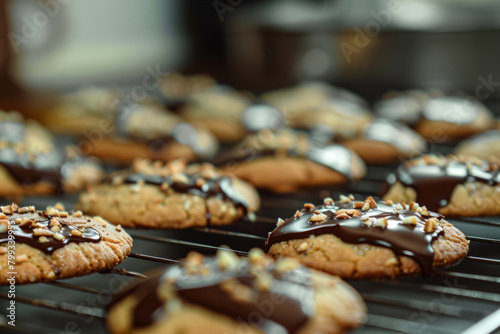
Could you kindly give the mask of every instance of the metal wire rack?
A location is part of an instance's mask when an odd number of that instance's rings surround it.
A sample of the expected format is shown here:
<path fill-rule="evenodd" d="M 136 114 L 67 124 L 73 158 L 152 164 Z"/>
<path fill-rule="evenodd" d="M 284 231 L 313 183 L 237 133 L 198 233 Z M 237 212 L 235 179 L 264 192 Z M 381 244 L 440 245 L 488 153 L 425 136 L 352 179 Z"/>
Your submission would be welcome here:
<path fill-rule="evenodd" d="M 114 270 L 66 280 L 22 286 L 16 286 L 16 327 L 8 325 L 4 316 L 0 317 L 0 332 L 73 333 L 104 333 L 105 307 L 120 285 L 135 277 L 140 277 L 151 268 L 176 263 L 190 251 L 195 250 L 205 254 L 212 254 L 221 247 L 229 247 L 242 256 L 253 247 L 263 248 L 267 234 L 274 228 L 277 217 L 288 217 L 305 202 L 318 202 L 326 196 L 338 197 L 341 193 L 352 193 L 360 199 L 370 195 L 377 194 L 388 170 L 387 166 L 370 166 L 367 177 L 350 188 L 308 190 L 285 196 L 262 194 L 262 206 L 254 223 L 238 222 L 225 227 L 209 227 L 178 231 L 168 230 L 127 230 L 134 239 L 133 250 L 129 257 Z M 448 219 L 470 238 L 470 253 L 459 265 L 440 271 L 434 276 L 426 278 L 416 277 L 379 281 L 349 281 L 362 295 L 368 307 L 367 322 L 353 333 L 461 333 L 465 334 L 500 333 L 500 217 Z M 71 208 L 75 198 L 32 198 L 25 201 L 41 206 L 61 201 Z M 1 287 L 0 292 L 0 313 L 5 314 L 9 302 L 8 287 Z"/>

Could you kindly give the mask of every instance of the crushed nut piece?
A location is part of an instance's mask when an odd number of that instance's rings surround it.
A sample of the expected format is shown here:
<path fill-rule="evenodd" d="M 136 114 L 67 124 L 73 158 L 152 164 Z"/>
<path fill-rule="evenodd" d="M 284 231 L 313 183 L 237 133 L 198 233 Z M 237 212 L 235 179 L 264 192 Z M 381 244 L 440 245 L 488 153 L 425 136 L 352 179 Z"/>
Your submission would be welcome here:
<path fill-rule="evenodd" d="M 54 205 L 54 209 L 55 209 L 59 211 L 64 211 L 65 209 L 63 204 L 59 202 Z"/>
<path fill-rule="evenodd" d="M 365 203 L 360 201 L 356 201 L 353 203 L 353 207 L 356 209 L 360 209 L 364 207 L 363 206 L 365 205 Z"/>
<path fill-rule="evenodd" d="M 403 202 L 400 203 L 400 204 L 404 210 L 406 210 L 406 206 L 407 207 L 405 203 Z"/>
<path fill-rule="evenodd" d="M 347 213 L 343 212 L 335 216 L 336 219 L 349 219 L 350 217 Z"/>
<path fill-rule="evenodd" d="M 8 218 L 4 213 L 0 213 L 0 219 L 8 219 Z"/>
<path fill-rule="evenodd" d="M 418 203 L 417 203 L 413 201 L 412 202 L 411 200 L 409 209 L 412 211 L 417 211 L 417 210 L 419 207 Z"/>
<path fill-rule="evenodd" d="M 59 217 L 59 211 L 54 208 L 50 207 L 45 211 L 45 214 L 48 216 L 54 217 L 52 216 Z"/>
<path fill-rule="evenodd" d="M 71 235 L 79 237 L 80 236 L 82 236 L 82 232 L 76 229 L 72 229 L 71 231 Z"/>
<path fill-rule="evenodd" d="M 309 220 L 312 222 L 319 222 L 323 221 L 328 217 L 325 214 L 321 213 L 319 214 L 313 214 L 310 218 Z"/>
<path fill-rule="evenodd" d="M 377 206 L 376 202 L 371 195 L 370 197 L 369 197 L 364 201 L 369 204 L 370 208 L 376 208 Z"/>
<path fill-rule="evenodd" d="M 440 223 L 438 219 L 436 218 L 431 218 L 425 221 L 424 231 L 427 233 L 432 233 L 436 230 Z"/>
<path fill-rule="evenodd" d="M 388 199 L 385 203 L 385 205 L 390 206 L 394 205 L 393 204 L 393 201 L 389 199 L 389 201 Z"/>
<path fill-rule="evenodd" d="M 398 265 L 399 263 L 397 259 L 393 257 L 394 258 L 391 258 L 387 260 L 386 259 L 385 265 L 388 266 Z"/>
<path fill-rule="evenodd" d="M 278 227 L 282 225 L 284 222 L 285 221 L 281 218 L 278 218 L 277 225 Z"/>
<path fill-rule="evenodd" d="M 58 226 L 54 226 L 49 229 L 53 232 L 58 232 L 60 231 L 60 227 Z"/>
<path fill-rule="evenodd" d="M 21 214 L 30 212 L 30 211 L 29 207 L 21 207 L 18 209 L 18 213 L 22 213 Z"/>
<path fill-rule="evenodd" d="M 380 218 L 375 221 L 374 226 L 387 227 L 388 223 L 386 219 L 384 218 Z"/>
<path fill-rule="evenodd" d="M 66 211 L 60 211 L 59 213 L 60 217 L 65 218 L 69 216 L 69 213 Z"/>
<path fill-rule="evenodd" d="M 364 204 L 361 210 L 364 212 L 365 211 L 371 210 L 370 209 L 370 204 L 368 203 L 364 203 Z"/>
<path fill-rule="evenodd" d="M 56 232 L 56 234 L 55 232 L 53 236 L 54 238 L 55 239 L 61 241 L 65 239 L 64 235 L 58 232 Z"/>
<path fill-rule="evenodd" d="M 77 218 L 81 218 L 83 215 L 82 211 L 79 210 L 75 212 L 72 214 L 72 216 Z"/>
<path fill-rule="evenodd" d="M 366 220 L 362 220 L 362 224 L 368 227 L 372 226 L 373 222 L 373 220 L 369 217 L 368 216 Z"/>
<path fill-rule="evenodd" d="M 267 260 L 264 251 L 258 248 L 254 248 L 250 250 L 248 257 L 250 261 L 251 264 L 256 265 L 266 265 Z"/>
<path fill-rule="evenodd" d="M 426 207 L 427 206 L 422 206 L 417 209 L 417 212 L 423 216 L 429 216 L 430 214 Z"/>
<path fill-rule="evenodd" d="M 217 258 L 217 262 L 219 269 L 223 270 L 230 269 L 234 269 L 238 266 L 239 260 L 237 255 L 233 252 L 226 250 L 219 249 L 216 256 Z"/>
<path fill-rule="evenodd" d="M 323 203 L 324 201 L 324 205 L 332 205 L 334 202 L 335 201 L 331 198 L 329 197 L 325 197 Z"/>
<path fill-rule="evenodd" d="M 9 223 L 8 220 L 0 220 L 0 233 L 6 233 L 8 230 Z"/>
<path fill-rule="evenodd" d="M 262 291 L 269 291 L 271 286 L 272 280 L 272 279 L 271 275 L 262 273 L 259 273 L 254 281 L 254 285 L 257 290 Z"/>
<path fill-rule="evenodd" d="M 352 199 L 348 197 L 341 194 L 340 197 L 340 203 L 345 204 L 349 203 L 353 200 Z"/>
<path fill-rule="evenodd" d="M 299 218 L 304 214 L 298 210 L 297 210 L 295 214 L 294 215 L 295 218 Z"/>
<path fill-rule="evenodd" d="M 304 206 L 305 209 L 310 211 L 315 208 L 315 205 L 311 203 L 305 203 Z"/>
<path fill-rule="evenodd" d="M 417 225 L 418 221 L 418 218 L 415 216 L 408 216 L 403 219 L 402 224 L 409 225 Z"/>
<path fill-rule="evenodd" d="M 122 228 L 120 224 L 116 226 L 115 229 L 116 231 L 121 232 L 122 230 Z"/>
<path fill-rule="evenodd" d="M 20 264 L 27 261 L 28 259 L 27 255 L 25 254 L 23 254 L 16 257 L 16 263 L 19 264 Z"/>
<path fill-rule="evenodd" d="M 46 236 L 43 236 L 39 237 L 38 241 L 41 243 L 44 243 L 49 241 L 47 237 Z"/>
<path fill-rule="evenodd" d="M 36 236 L 53 236 L 54 234 L 55 233 L 47 229 L 43 228 L 36 228 L 34 229 L 33 230 L 33 235 Z"/>
<path fill-rule="evenodd" d="M 307 242 L 302 242 L 297 249 L 298 252 L 303 252 L 307 250 L 308 246 Z"/>

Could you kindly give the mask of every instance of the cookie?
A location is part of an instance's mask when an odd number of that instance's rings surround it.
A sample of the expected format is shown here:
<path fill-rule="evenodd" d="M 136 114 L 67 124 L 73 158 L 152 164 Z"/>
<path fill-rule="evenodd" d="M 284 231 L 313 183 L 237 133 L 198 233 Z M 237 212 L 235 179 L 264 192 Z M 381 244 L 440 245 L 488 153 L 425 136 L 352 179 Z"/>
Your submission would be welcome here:
<path fill-rule="evenodd" d="M 136 159 L 129 170 L 118 172 L 110 175 L 106 182 L 96 186 L 81 194 L 75 208 L 91 215 L 99 215 L 113 223 L 128 227 L 169 228 L 173 229 L 228 224 L 244 217 L 249 213 L 257 210 L 260 204 L 259 196 L 254 188 L 248 184 L 236 178 L 222 175 L 211 164 L 192 164 L 187 166 L 181 161 L 176 160 L 166 164 L 160 162 L 150 163 L 146 160 Z"/>
<path fill-rule="evenodd" d="M 247 132 L 247 130 L 242 122 L 242 114 L 251 104 L 251 99 L 246 95 L 226 86 L 219 85 L 191 94 L 180 111 L 180 115 L 190 123 L 196 126 L 205 126 L 216 136 L 218 140 L 224 143 L 236 142 L 242 138 Z"/>
<path fill-rule="evenodd" d="M 242 179 L 247 181 L 259 188 L 267 189 L 279 193 L 293 192 L 301 188 L 342 184 L 359 179 L 365 175 L 365 165 L 355 153 L 344 146 L 335 144 L 325 146 L 316 144 L 308 138 L 306 133 L 295 131 L 288 129 L 273 131 L 264 129 L 256 134 L 247 136 L 239 146 L 221 155 L 214 160 L 214 164 L 222 167 L 226 172 L 231 173 Z"/>
<path fill-rule="evenodd" d="M 138 104 L 119 106 L 112 122 L 107 130 L 99 135 L 81 139 L 79 146 L 84 153 L 98 157 L 108 162 L 127 165 L 136 157 L 167 161 L 180 158 L 190 161 L 211 159 L 218 151 L 218 143 L 214 136 L 202 127 L 198 128 L 186 123 L 177 115 L 172 113 L 155 103 L 150 102 Z"/>
<path fill-rule="evenodd" d="M 493 128 L 494 120 L 492 113 L 488 108 L 478 101 L 473 101 L 465 97 L 457 96 L 437 96 L 430 94 L 422 96 L 407 92 L 382 101 L 375 106 L 376 115 L 393 120 L 407 120 L 427 141 L 440 143 L 447 142 L 453 142 L 488 130 Z"/>
<path fill-rule="evenodd" d="M 215 86 L 217 82 L 211 76 L 203 74 L 187 75 L 183 75 L 179 73 L 170 73 L 163 78 L 162 77 L 160 89 L 167 101 L 171 103 L 176 102 L 183 101 L 189 97 L 190 95 L 211 87 Z"/>
<path fill-rule="evenodd" d="M 492 163 L 473 157 L 466 158 L 458 156 L 451 156 L 447 157 L 432 155 L 426 155 L 411 160 L 401 165 L 395 173 L 390 174 L 387 178 L 387 188 L 383 199 L 391 199 L 398 202 L 402 201 L 406 202 L 413 201 L 426 204 L 429 209 L 448 216 L 467 216 L 500 215 L 500 190 L 499 183 L 500 179 L 498 163 Z"/>
<path fill-rule="evenodd" d="M 341 196 L 340 201 L 335 202 L 330 198 L 326 198 L 323 205 L 316 206 L 308 203 L 292 217 L 285 220 L 279 219 L 278 226 L 269 236 L 266 243 L 267 254 L 276 257 L 291 257 L 310 267 L 346 278 L 355 279 L 365 279 L 388 278 L 418 274 L 431 275 L 436 268 L 445 267 L 458 263 L 468 253 L 468 241 L 463 233 L 445 220 L 443 216 L 429 211 L 414 202 L 395 204 L 391 201 L 377 202 L 371 197 L 363 201 L 356 201 L 353 196 Z"/>
<path fill-rule="evenodd" d="M 41 123 L 55 133 L 73 135 L 79 135 L 84 131 L 88 131 L 92 129 L 99 129 L 112 112 L 119 98 L 119 91 L 114 89 L 96 86 L 87 86 L 62 96 L 54 107 L 41 113 L 38 118 Z"/>
<path fill-rule="evenodd" d="M 333 99 L 326 103 L 298 113 L 294 115 L 287 114 L 287 119 L 291 127 L 311 130 L 313 133 L 327 129 L 331 132 L 330 137 L 337 140 L 358 137 L 362 134 L 366 126 L 372 121 L 373 117 L 367 108 L 362 105 L 351 101 L 339 99 Z"/>
<path fill-rule="evenodd" d="M 308 269 L 289 259 L 274 261 L 265 257 L 261 250 L 255 249 L 250 252 L 249 258 L 239 258 L 230 251 L 219 251 L 216 257 L 206 257 L 198 253 L 190 252 L 182 264 L 168 267 L 165 271 L 159 272 L 147 279 L 138 281 L 127 286 L 117 294 L 108 309 L 106 323 L 108 330 L 112 333 L 182 333 L 187 334 L 210 333 L 326 333 L 343 333 L 358 326 L 364 321 L 366 308 L 359 294 L 350 286 L 338 278 Z"/>
<path fill-rule="evenodd" d="M 49 208 L 45 211 L 36 211 L 34 206 L 18 207 L 15 203 L 7 206 L 2 206 L 0 216 L 0 285 L 12 284 L 11 279 L 15 276 L 15 284 L 20 284 L 52 281 L 58 279 L 80 276 L 112 268 L 124 260 L 131 250 L 132 240 L 128 234 L 120 227 L 108 223 L 101 218 L 84 216 L 79 211 L 70 213 L 66 212 L 60 205 L 56 205 L 60 210 Z"/>
<path fill-rule="evenodd" d="M 294 118 L 299 116 L 304 116 L 304 113 L 316 108 L 327 105 L 332 102 L 339 101 L 344 101 L 356 104 L 366 109 L 368 105 L 364 99 L 352 92 L 336 87 L 330 85 L 324 82 L 319 82 L 311 81 L 309 82 L 303 82 L 293 87 L 286 88 L 266 93 L 260 96 L 262 100 L 274 106 L 285 113 L 286 118 L 291 122 L 290 126 L 294 127 Z"/>
<path fill-rule="evenodd" d="M 493 159 L 500 159 L 500 129 L 498 130 L 491 130 L 481 134 L 475 136 L 460 143 L 460 144 L 455 151 L 455 154 L 459 155 L 468 156 L 474 156 L 480 159 L 488 160 Z"/>
<path fill-rule="evenodd" d="M 81 190 L 86 186 L 98 182 L 103 175 L 102 170 L 98 163 L 80 156 L 74 147 L 68 146 L 65 151 L 58 148 L 52 135 L 43 127 L 34 120 L 24 120 L 20 114 L 13 112 L 6 112 L 0 111 L 0 185 L 0 197 L 8 197 L 17 199 L 24 195 L 32 195 L 53 194 L 65 192 L 70 193 Z"/>
<path fill-rule="evenodd" d="M 359 137 L 339 141 L 345 146 L 353 150 L 368 164 L 382 164 L 395 162 L 421 154 L 425 148 L 425 140 L 417 133 L 402 123 L 395 122 L 383 119 L 377 119 L 372 122 L 365 125 L 364 129 Z"/>

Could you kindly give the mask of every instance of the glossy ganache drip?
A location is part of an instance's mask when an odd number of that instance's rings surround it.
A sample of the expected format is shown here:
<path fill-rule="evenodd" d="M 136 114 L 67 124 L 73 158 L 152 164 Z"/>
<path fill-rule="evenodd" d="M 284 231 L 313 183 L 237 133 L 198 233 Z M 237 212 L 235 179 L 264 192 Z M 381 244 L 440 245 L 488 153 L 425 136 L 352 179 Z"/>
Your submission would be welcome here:
<path fill-rule="evenodd" d="M 345 146 L 336 144 L 326 145 L 327 146 L 314 144 L 311 140 L 307 139 L 307 147 L 300 147 L 298 136 L 305 133 L 292 132 L 289 130 L 283 130 L 291 134 L 291 144 L 287 146 L 283 145 L 270 145 L 266 143 L 267 139 L 263 139 L 263 143 L 257 143 L 255 147 L 251 144 L 243 144 L 232 150 L 224 153 L 217 157 L 213 162 L 216 166 L 230 166 L 246 161 L 250 161 L 262 158 L 275 156 L 282 157 L 283 155 L 291 157 L 306 158 L 325 166 L 343 175 L 349 180 L 353 180 L 352 160 L 353 160 L 352 152 Z M 259 134 L 247 137 L 247 140 L 255 138 L 255 141 L 259 142 Z M 279 136 L 283 132 L 278 132 L 273 136 Z"/>
<path fill-rule="evenodd" d="M 219 197 L 226 200 L 230 200 L 237 207 L 241 207 L 247 214 L 248 206 L 247 200 L 233 187 L 231 178 L 223 176 L 219 176 L 211 178 L 203 178 L 202 174 L 183 174 L 182 179 L 180 179 L 174 175 L 165 176 L 154 174 L 133 173 L 124 175 L 124 182 L 130 184 L 135 184 L 139 182 L 160 186 L 166 184 L 170 188 L 177 192 L 198 196 L 206 199 L 210 197 Z M 199 180 L 203 180 L 201 183 Z"/>
<path fill-rule="evenodd" d="M 488 163 L 488 162 L 475 159 L 473 163 L 467 161 L 463 161 L 441 158 L 441 162 L 432 162 L 428 163 L 423 160 L 419 163 L 412 162 L 401 165 L 395 173 L 390 174 L 387 178 L 387 182 L 390 186 L 398 181 L 405 186 L 413 188 L 416 192 L 416 202 L 423 203 L 431 210 L 437 211 L 439 208 L 444 207 L 449 203 L 455 187 L 461 184 L 472 182 L 480 182 L 492 186 L 499 185 L 500 177 L 498 166 Z"/>
<path fill-rule="evenodd" d="M 69 243 L 92 242 L 99 242 L 102 236 L 93 228 L 86 226 L 80 226 L 88 224 L 88 217 L 78 218 L 71 217 L 58 219 L 58 228 L 56 233 L 54 229 L 51 230 L 51 217 L 40 211 L 20 214 L 15 212 L 11 215 L 6 215 L 10 226 L 8 230 L 12 230 L 11 235 L 13 235 L 16 243 L 26 244 L 43 252 L 49 255 L 59 248 L 63 247 Z M 0 234 L 0 244 L 9 242 L 9 231 Z M 45 231 L 53 235 L 37 235 L 40 230 Z M 75 230 L 79 232 L 72 232 Z"/>
<path fill-rule="evenodd" d="M 267 252 L 273 244 L 295 239 L 304 239 L 313 235 L 318 236 L 328 234 L 332 234 L 344 242 L 354 244 L 364 243 L 389 248 L 399 256 L 408 256 L 418 263 L 424 275 L 430 275 L 433 270 L 433 260 L 434 252 L 431 246 L 433 241 L 443 234 L 443 228 L 437 225 L 432 232 L 426 232 L 426 221 L 433 218 L 439 219 L 443 217 L 431 212 L 415 211 L 394 205 L 385 205 L 383 201 L 376 203 L 376 207 L 371 207 L 367 210 L 355 209 L 355 200 L 348 203 L 333 202 L 328 205 L 323 205 L 310 209 L 304 209 L 293 217 L 287 219 L 270 234 L 266 243 Z M 414 224 L 402 223 L 406 217 L 415 217 Z M 311 217 L 321 215 L 325 220 L 319 221 Z M 343 210 L 351 210 L 342 215 Z"/>
<path fill-rule="evenodd" d="M 111 306 L 130 296 L 138 301 L 132 310 L 133 326 L 139 328 L 155 324 L 169 316 L 169 299 L 179 300 L 188 304 L 193 304 L 230 317 L 238 322 L 250 324 L 266 333 L 294 333 L 304 325 L 314 312 L 314 292 L 312 286 L 311 272 L 303 266 L 289 271 L 278 271 L 274 263 L 268 265 L 264 268 L 257 268 L 245 260 L 238 260 L 237 265 L 224 269 L 220 269 L 216 258 L 206 258 L 196 267 L 201 271 L 192 273 L 183 266 L 172 266 L 165 271 L 139 283 L 128 287 L 116 296 Z M 270 273 L 273 281 L 267 289 L 258 289 L 256 281 L 262 273 L 258 270 Z M 174 292 L 171 296 L 162 298 L 159 292 L 162 285 L 172 284 Z M 246 297 L 238 294 L 240 290 L 242 285 L 246 291 L 251 291 L 251 295 Z M 233 284 L 239 285 L 240 289 L 232 289 Z"/>

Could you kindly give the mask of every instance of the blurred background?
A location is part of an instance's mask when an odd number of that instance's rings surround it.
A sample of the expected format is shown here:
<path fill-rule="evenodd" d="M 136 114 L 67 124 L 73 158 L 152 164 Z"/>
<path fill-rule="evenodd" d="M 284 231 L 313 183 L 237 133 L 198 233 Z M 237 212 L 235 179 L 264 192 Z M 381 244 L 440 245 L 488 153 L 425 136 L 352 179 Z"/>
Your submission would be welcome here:
<path fill-rule="evenodd" d="M 481 94 L 491 101 L 499 96 L 500 76 L 498 61 L 500 54 L 500 2 L 491 0 L 287 0 L 260 1 L 256 0 L 213 0 L 201 1 L 153 0 L 142 2 L 127 0 L 117 1 L 33 0 L 15 1 L 1 0 L 0 9 L 0 109 L 19 109 L 26 113 L 43 111 L 57 94 L 90 84 L 109 84 L 128 85 L 141 80 L 147 72 L 148 66 L 164 74 L 173 71 L 210 74 L 220 82 L 257 93 L 293 84 L 306 79 L 320 79 L 353 90 L 373 102 L 389 89 L 436 88 L 446 91 L 462 90 L 473 95 Z"/>

